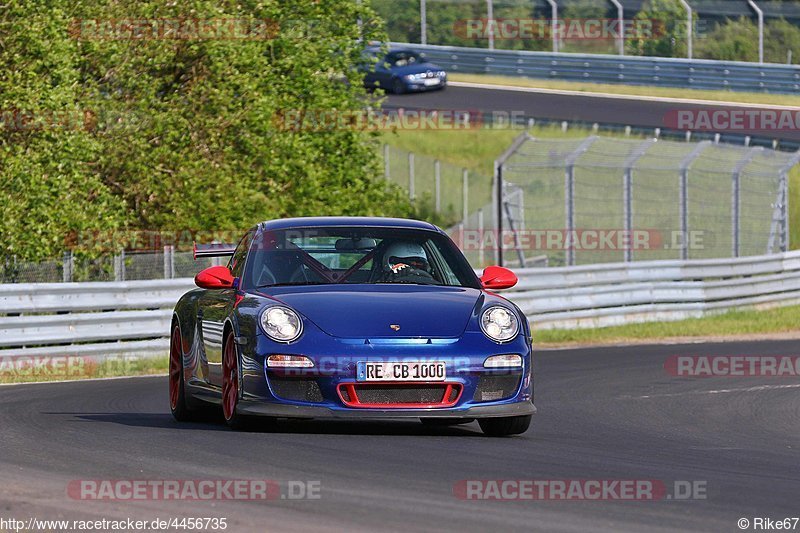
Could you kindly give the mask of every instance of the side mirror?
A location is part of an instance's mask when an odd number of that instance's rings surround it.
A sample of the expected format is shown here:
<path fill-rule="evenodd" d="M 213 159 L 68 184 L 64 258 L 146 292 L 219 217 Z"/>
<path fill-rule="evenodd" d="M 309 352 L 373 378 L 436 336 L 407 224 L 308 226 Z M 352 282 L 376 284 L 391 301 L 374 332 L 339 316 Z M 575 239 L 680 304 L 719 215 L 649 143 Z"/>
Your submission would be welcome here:
<path fill-rule="evenodd" d="M 484 289 L 505 289 L 513 287 L 517 283 L 518 279 L 516 275 L 510 270 L 506 268 L 497 266 L 489 266 L 484 271 L 480 279 L 480 280 Z"/>
<path fill-rule="evenodd" d="M 231 288 L 233 287 L 234 279 L 228 267 L 224 266 L 213 266 L 200 271 L 195 277 L 195 284 L 199 287 L 207 289 L 220 289 Z"/>

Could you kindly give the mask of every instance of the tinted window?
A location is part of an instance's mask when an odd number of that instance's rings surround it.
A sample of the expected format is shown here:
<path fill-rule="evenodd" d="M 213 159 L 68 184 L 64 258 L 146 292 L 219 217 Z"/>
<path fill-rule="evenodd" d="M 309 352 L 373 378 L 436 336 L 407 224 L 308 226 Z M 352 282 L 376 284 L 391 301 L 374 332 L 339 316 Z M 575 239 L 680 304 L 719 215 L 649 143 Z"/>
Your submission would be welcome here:
<path fill-rule="evenodd" d="M 248 256 L 247 285 L 257 287 L 286 285 L 403 283 L 412 284 L 479 287 L 476 276 L 463 256 L 448 237 L 432 231 L 388 228 L 338 227 L 308 228 L 263 232 L 257 237 Z"/>

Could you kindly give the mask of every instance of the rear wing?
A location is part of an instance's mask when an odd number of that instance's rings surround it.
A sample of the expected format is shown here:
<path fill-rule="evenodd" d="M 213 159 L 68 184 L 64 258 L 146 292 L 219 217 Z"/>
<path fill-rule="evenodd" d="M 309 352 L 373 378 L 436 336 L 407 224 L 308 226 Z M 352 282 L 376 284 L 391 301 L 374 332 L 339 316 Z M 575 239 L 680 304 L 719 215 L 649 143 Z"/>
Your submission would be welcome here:
<path fill-rule="evenodd" d="M 201 244 L 199 245 L 195 242 L 193 246 L 193 256 L 195 260 L 199 257 L 220 257 L 231 256 L 235 253 L 236 245 L 234 244 L 215 243 L 209 244 Z"/>

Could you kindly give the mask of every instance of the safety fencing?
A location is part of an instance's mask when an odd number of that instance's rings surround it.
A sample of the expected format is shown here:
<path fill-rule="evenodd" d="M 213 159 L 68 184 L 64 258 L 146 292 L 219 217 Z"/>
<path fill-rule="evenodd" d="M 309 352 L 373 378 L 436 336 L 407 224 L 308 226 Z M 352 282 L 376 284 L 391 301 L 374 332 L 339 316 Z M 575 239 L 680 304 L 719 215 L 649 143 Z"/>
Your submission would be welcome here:
<path fill-rule="evenodd" d="M 723 90 L 785 94 L 800 94 L 800 66 L 791 65 L 693 59 L 559 53 L 516 50 L 490 50 L 477 48 L 400 43 L 390 43 L 394 47 L 408 47 L 424 53 L 426 58 L 451 73 L 485 74 L 572 81 L 712 90 Z"/>
<path fill-rule="evenodd" d="M 517 269 L 519 284 L 503 294 L 522 308 L 535 329 L 599 327 L 619 324 L 698 317 L 739 308 L 759 308 L 800 303 L 800 251 L 772 255 L 725 259 L 623 263 L 585 266 Z M 0 285 L 0 357 L 166 355 L 172 310 L 179 296 L 194 286 L 191 278 L 147 281 Z"/>
<path fill-rule="evenodd" d="M 597 136 L 567 140 L 537 139 L 523 132 L 496 162 L 494 205 L 484 208 L 484 223 L 470 219 L 454 237 L 476 266 L 475 251 L 504 265 L 528 267 L 526 254 L 547 254 L 551 266 L 675 259 L 704 259 L 769 254 L 789 249 L 788 174 L 800 161 L 800 153 L 779 152 L 770 149 L 704 142 L 692 143 L 651 139 L 637 140 L 610 139 Z"/>

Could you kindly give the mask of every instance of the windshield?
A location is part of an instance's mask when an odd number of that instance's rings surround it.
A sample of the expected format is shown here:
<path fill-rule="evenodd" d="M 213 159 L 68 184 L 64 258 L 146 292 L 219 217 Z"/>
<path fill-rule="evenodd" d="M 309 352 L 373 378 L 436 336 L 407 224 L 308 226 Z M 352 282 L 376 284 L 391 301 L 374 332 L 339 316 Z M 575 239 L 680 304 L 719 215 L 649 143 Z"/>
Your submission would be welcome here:
<path fill-rule="evenodd" d="M 431 231 L 389 228 L 338 227 L 306 228 L 262 232 L 251 244 L 244 275 L 244 287 L 262 287 L 296 285 L 341 284 L 407 284 L 472 287 L 479 288 L 477 278 L 465 258 L 448 237 Z"/>
<path fill-rule="evenodd" d="M 386 57 L 386 62 L 390 64 L 393 67 L 402 67 L 427 62 L 420 55 L 414 52 L 406 51 L 399 51 L 397 52 L 390 52 Z"/>

